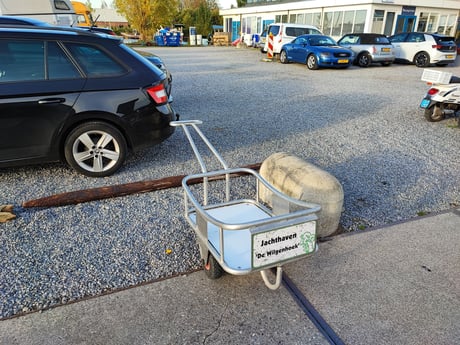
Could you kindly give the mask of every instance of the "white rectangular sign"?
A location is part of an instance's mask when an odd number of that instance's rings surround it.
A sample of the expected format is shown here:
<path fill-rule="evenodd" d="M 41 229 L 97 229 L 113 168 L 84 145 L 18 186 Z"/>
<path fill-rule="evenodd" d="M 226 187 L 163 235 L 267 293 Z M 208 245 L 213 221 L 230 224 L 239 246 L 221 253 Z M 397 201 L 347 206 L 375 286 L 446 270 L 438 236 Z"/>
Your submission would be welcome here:
<path fill-rule="evenodd" d="M 284 261 L 313 252 L 316 246 L 316 221 L 309 222 L 269 231 L 252 235 L 252 268 L 259 268 L 275 263 Z"/>

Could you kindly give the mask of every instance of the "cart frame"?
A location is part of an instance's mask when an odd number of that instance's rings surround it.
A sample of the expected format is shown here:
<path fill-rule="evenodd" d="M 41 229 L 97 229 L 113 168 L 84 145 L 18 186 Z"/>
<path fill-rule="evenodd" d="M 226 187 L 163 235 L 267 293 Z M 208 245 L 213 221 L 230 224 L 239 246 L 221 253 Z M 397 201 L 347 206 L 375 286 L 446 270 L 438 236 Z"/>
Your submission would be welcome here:
<path fill-rule="evenodd" d="M 182 127 L 202 170 L 202 173 L 187 175 L 183 179 L 185 218 L 196 233 L 201 257 L 205 264 L 205 269 L 213 259 L 222 269 L 231 274 L 238 275 L 247 274 L 254 271 L 260 271 L 265 285 L 271 289 L 277 289 L 281 282 L 283 264 L 311 255 L 317 250 L 316 236 L 317 214 L 321 209 L 319 205 L 291 198 L 275 188 L 254 170 L 247 168 L 229 168 L 224 160 L 198 127 L 200 120 L 172 121 L 171 126 Z M 224 169 L 209 171 L 188 128 L 194 129 Z M 234 197 L 232 179 L 237 176 L 255 181 L 254 196 L 247 198 Z M 221 181 L 225 190 L 218 202 L 210 204 L 210 181 Z M 276 267 L 275 283 L 268 279 L 267 272 Z M 260 200 L 260 188 L 265 188 L 269 196 L 268 200 Z"/>

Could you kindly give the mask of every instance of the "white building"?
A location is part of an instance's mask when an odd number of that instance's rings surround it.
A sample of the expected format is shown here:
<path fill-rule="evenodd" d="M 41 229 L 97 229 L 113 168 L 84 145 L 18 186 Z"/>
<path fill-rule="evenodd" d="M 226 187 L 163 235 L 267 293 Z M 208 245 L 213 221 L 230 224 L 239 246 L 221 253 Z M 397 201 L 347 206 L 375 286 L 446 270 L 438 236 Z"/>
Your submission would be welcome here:
<path fill-rule="evenodd" d="M 223 17 L 224 27 L 224 32 L 232 32 L 232 41 L 242 34 L 251 34 L 260 33 L 269 23 L 278 22 L 301 23 L 315 25 L 325 34 L 337 39 L 346 33 L 369 32 L 391 35 L 401 32 L 412 31 L 435 32 L 456 36 L 460 27 L 460 0 L 306 0 L 302 1 L 270 0 L 248 0 L 245 7 L 221 10 L 220 13 Z"/>

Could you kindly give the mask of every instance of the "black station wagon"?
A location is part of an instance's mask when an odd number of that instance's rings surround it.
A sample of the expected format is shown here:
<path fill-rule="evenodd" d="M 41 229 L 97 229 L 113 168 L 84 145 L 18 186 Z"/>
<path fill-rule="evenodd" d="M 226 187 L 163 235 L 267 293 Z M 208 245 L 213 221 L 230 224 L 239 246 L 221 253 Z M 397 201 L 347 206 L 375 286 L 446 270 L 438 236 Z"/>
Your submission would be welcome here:
<path fill-rule="evenodd" d="M 95 177 L 109 176 L 120 168 L 129 152 L 161 142 L 170 136 L 174 130 L 168 123 L 178 118 L 170 103 L 170 86 L 165 73 L 113 36 L 97 34 L 76 29 L 53 27 L 24 27 L 0 28 L 0 167 L 7 167 L 55 161 L 63 161 L 82 174 Z"/>

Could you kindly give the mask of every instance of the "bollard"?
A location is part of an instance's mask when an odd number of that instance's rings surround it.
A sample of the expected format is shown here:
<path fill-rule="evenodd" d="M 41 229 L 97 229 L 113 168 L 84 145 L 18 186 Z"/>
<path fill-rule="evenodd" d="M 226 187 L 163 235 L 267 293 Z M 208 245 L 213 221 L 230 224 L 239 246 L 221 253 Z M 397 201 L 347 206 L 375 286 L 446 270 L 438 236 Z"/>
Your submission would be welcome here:
<path fill-rule="evenodd" d="M 329 173 L 302 159 L 293 155 L 283 152 L 273 154 L 262 163 L 260 170 L 260 175 L 281 192 L 296 199 L 321 205 L 321 210 L 318 215 L 317 237 L 323 237 L 330 236 L 338 230 L 344 197 L 343 188 L 337 179 Z M 266 202 L 271 199 L 269 194 L 270 192 L 262 186 L 259 191 L 259 195 L 262 201 Z"/>

